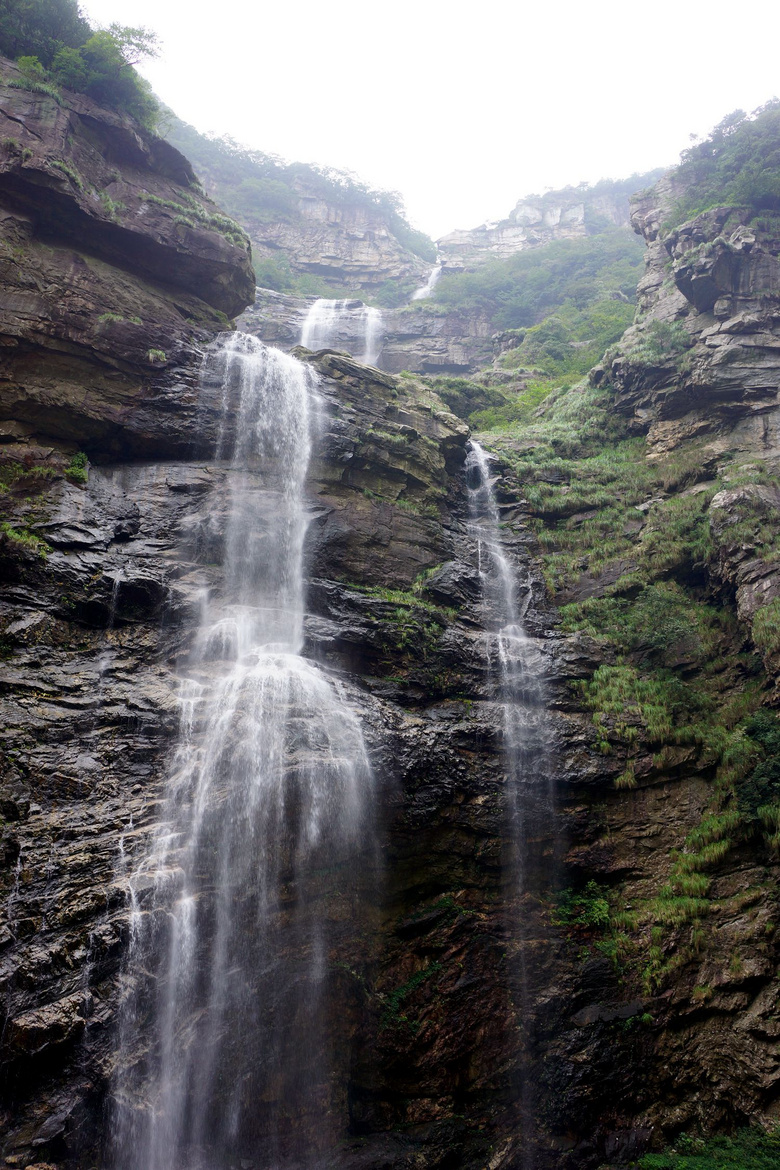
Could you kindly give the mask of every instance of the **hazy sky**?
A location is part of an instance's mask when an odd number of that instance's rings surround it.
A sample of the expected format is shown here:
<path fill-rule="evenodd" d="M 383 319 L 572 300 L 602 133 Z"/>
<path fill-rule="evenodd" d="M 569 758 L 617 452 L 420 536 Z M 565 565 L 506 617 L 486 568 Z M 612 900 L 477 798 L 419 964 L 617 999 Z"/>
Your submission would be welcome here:
<path fill-rule="evenodd" d="M 571 183 L 623 176 L 675 162 L 692 132 L 703 134 L 734 108 L 752 109 L 780 93 L 780 5 L 758 0 L 736 11 L 732 3 L 658 0 L 652 5 L 607 0 L 540 2 L 406 0 L 378 3 L 367 0 L 276 0 L 275 4 L 169 0 L 85 0 L 83 6 L 94 22 L 145 25 L 159 33 L 163 51 L 160 59 L 141 68 L 160 97 L 200 131 L 226 132 L 247 145 L 288 158 L 349 169 L 371 184 L 401 191 L 412 222 L 433 236 L 505 216 L 520 196 Z"/>

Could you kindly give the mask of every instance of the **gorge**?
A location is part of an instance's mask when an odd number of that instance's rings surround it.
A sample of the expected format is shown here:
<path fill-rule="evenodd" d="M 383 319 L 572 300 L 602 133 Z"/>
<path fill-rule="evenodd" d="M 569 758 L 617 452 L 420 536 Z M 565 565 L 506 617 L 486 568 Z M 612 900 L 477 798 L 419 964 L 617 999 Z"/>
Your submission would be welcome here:
<path fill-rule="evenodd" d="M 776 213 L 743 177 L 768 172 L 780 139 L 776 105 L 719 133 L 619 210 L 604 191 L 520 204 L 505 223 L 439 242 L 439 256 L 418 257 L 389 231 L 339 254 L 341 234 L 376 230 L 299 182 L 306 208 L 277 221 L 224 215 L 179 149 L 123 111 L 63 87 L 56 97 L 31 87 L 19 63 L 2 58 L 0 169 L 0 651 L 2 658 L 0 1153 L 6 1166 L 62 1170 L 292 1170 L 300 1167 L 507 1170 L 706 1170 L 725 1141 L 744 1170 L 773 1165 L 780 1112 L 777 895 L 780 812 L 778 485 L 780 234 Z M 249 239 L 261 234 L 267 257 L 284 251 L 301 289 L 256 288 Z M 625 291 L 638 267 L 628 216 L 645 249 L 635 304 Z M 305 285 L 319 263 L 330 290 Z"/>

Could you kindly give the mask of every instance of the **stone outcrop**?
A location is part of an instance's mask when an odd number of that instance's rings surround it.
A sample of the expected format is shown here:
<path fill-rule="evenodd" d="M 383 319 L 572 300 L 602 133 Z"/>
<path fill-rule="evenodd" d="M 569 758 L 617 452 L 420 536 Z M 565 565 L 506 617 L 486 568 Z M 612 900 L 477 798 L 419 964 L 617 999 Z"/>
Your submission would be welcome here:
<path fill-rule="evenodd" d="M 751 460 L 768 475 L 775 475 L 780 461 L 780 244 L 775 221 L 736 207 L 712 208 L 670 232 L 661 227 L 679 193 L 668 179 L 634 202 L 632 221 L 648 242 L 647 270 L 640 284 L 637 322 L 593 375 L 594 383 L 613 385 L 615 407 L 634 433 L 646 435 L 650 450 L 657 458 L 694 447 L 702 478 L 711 477 L 732 459 L 744 464 Z M 780 579 L 767 534 L 780 522 L 779 502 L 773 489 L 754 484 L 722 491 L 711 501 L 710 512 L 724 590 L 736 592 L 739 617 L 747 623 L 780 593 Z"/>
<path fill-rule="evenodd" d="M 612 191 L 606 183 L 594 190 L 585 184 L 538 196 L 529 196 L 519 200 L 505 220 L 489 222 L 470 230 L 455 230 L 436 241 L 440 260 L 446 270 L 471 270 L 490 258 L 505 259 L 528 248 L 543 245 L 559 239 L 576 239 L 610 225 L 628 227 L 630 218 L 628 194 L 624 185 L 616 184 Z M 638 176 L 636 186 L 640 187 L 651 176 Z"/>
<path fill-rule="evenodd" d="M 245 220 L 256 256 L 273 258 L 284 256 L 294 274 L 316 276 L 335 289 L 343 289 L 351 292 L 375 290 L 387 282 L 414 287 L 425 279 L 430 265 L 403 246 L 393 234 L 380 212 L 363 206 L 332 205 L 299 185 L 297 215 L 292 221 L 263 222 L 247 216 Z"/>
<path fill-rule="evenodd" d="M 178 389 L 171 400 L 170 389 L 190 382 L 199 365 L 199 345 L 224 327 L 253 297 L 254 285 L 247 238 L 201 194 L 188 162 L 167 143 L 143 133 L 134 122 L 79 95 L 66 95 L 59 104 L 50 96 L 0 83 L 0 222 L 3 228 L 0 243 L 0 413 L 5 444 L 14 440 L 79 444 L 87 451 L 121 446 L 149 453 L 175 433 L 190 448 L 193 439 L 182 420 L 171 417 L 172 402 L 187 411 Z M 19 74 L 12 62 L 1 63 L 7 80 Z"/>

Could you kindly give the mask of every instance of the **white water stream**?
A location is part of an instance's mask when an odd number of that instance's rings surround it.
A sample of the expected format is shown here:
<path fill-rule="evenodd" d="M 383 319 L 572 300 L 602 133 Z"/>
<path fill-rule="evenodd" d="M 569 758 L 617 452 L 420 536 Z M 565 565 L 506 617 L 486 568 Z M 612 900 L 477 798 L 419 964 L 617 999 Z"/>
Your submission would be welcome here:
<path fill-rule="evenodd" d="M 501 707 L 504 761 L 507 777 L 507 805 L 512 843 L 511 882 L 519 909 L 510 927 L 519 944 L 517 955 L 519 1030 L 524 1035 L 525 1055 L 521 1062 L 520 1102 L 523 1140 L 520 1155 L 520 1170 L 535 1170 L 534 1138 L 537 1088 L 529 1074 L 527 1032 L 532 1011 L 526 953 L 530 941 L 523 898 L 527 891 L 529 844 L 548 824 L 554 810 L 552 783 L 548 771 L 550 725 L 547 706 L 544 659 L 535 640 L 527 635 L 523 622 L 531 597 L 530 584 L 520 585 L 517 564 L 508 556 L 502 541 L 500 514 L 489 457 L 477 441 L 470 441 L 466 465 L 472 531 L 476 539 L 483 598 L 487 608 L 487 654 L 495 696 Z"/>
<path fill-rule="evenodd" d="M 383 322 L 380 310 L 356 300 L 335 300 L 320 298 L 311 305 L 303 324 L 300 342 L 302 346 L 315 351 L 326 348 L 343 349 L 364 364 L 374 365 L 379 358 L 383 344 Z"/>
<path fill-rule="evenodd" d="M 425 284 L 414 291 L 411 298 L 412 302 L 430 297 L 440 278 L 442 271 L 442 264 L 437 263 L 431 271 Z"/>
<path fill-rule="evenodd" d="M 466 467 L 472 528 L 476 537 L 483 594 L 492 614 L 488 653 L 496 678 L 499 699 L 503 707 L 504 745 L 510 779 L 510 794 L 518 816 L 522 815 L 522 789 L 538 778 L 534 767 L 529 776 L 527 766 L 532 760 L 537 764 L 546 740 L 544 666 L 537 644 L 525 631 L 523 621 L 530 599 L 530 587 L 526 586 L 524 596 L 520 597 L 517 567 L 510 560 L 501 542 L 500 514 L 493 489 L 494 478 L 491 473 L 489 457 L 478 442 L 470 440 Z"/>
<path fill-rule="evenodd" d="M 336 683 L 301 656 L 304 597 L 303 552 L 307 521 L 304 487 L 310 453 L 314 378 L 308 366 L 245 335 L 233 334 L 211 355 L 209 372 L 223 378 L 225 431 L 235 410 L 235 443 L 225 463 L 225 493 L 211 519 L 224 536 L 223 581 L 204 598 L 201 621 L 181 681 L 181 734 L 152 850 L 128 880 L 133 915 L 115 1086 L 114 1163 L 118 1170 L 224 1170 L 234 1166 L 316 1165 L 316 1148 L 327 1128 L 325 1091 L 330 1073 L 326 1009 L 333 887 L 349 899 L 358 858 L 368 836 L 371 774 L 358 721 Z"/>

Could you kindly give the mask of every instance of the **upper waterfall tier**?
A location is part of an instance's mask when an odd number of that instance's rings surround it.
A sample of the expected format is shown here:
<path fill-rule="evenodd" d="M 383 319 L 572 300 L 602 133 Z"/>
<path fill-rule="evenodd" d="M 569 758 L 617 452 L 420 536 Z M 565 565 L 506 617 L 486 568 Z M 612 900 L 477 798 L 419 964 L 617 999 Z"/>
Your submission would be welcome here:
<path fill-rule="evenodd" d="M 300 344 L 311 350 L 330 348 L 345 350 L 358 360 L 370 365 L 375 365 L 380 356 L 384 340 L 382 315 L 380 311 L 357 300 L 335 300 L 320 298 L 311 305 L 303 324 L 300 340 Z"/>
<path fill-rule="evenodd" d="M 410 300 L 415 301 L 428 298 L 432 293 L 438 282 L 442 272 L 442 264 L 437 263 L 431 271 L 424 285 L 415 290 Z"/>

